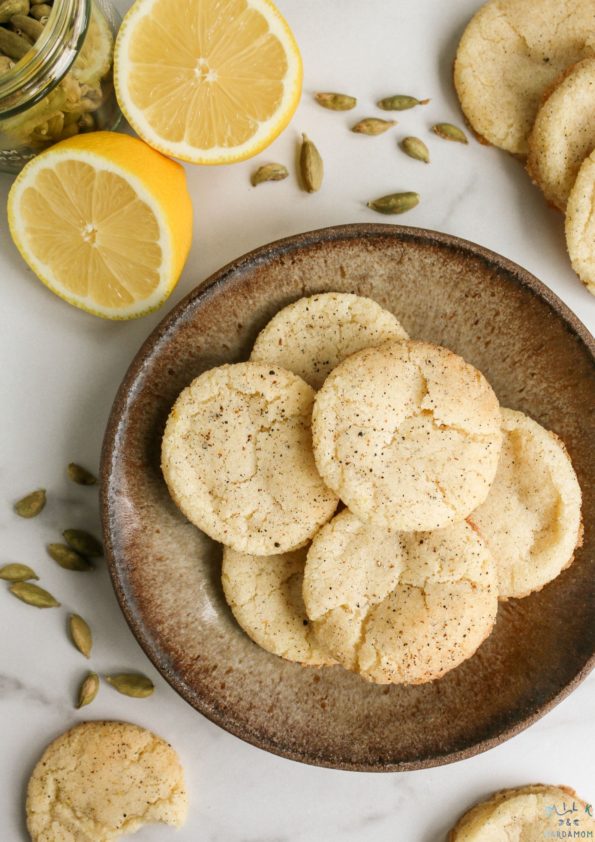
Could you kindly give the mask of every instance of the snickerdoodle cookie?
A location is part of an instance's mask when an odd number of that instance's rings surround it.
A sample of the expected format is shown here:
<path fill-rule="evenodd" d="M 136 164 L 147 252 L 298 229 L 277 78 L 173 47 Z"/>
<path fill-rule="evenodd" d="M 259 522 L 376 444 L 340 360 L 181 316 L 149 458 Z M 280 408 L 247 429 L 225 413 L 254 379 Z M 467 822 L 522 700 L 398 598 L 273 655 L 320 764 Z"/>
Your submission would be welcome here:
<path fill-rule="evenodd" d="M 168 418 L 162 444 L 162 470 L 172 497 L 187 518 L 212 538 L 241 552 L 264 555 L 292 550 L 304 545 L 332 515 L 337 505 L 337 497 L 326 487 L 315 466 L 311 442 L 311 417 L 314 390 L 295 374 L 277 367 L 254 362 L 246 362 L 214 368 L 199 376 L 180 394 Z"/>
<path fill-rule="evenodd" d="M 581 165 L 575 184 L 571 191 L 568 201 L 565 228 L 567 248 L 573 268 L 590 293 L 595 294 L 595 150 Z"/>
<path fill-rule="evenodd" d="M 445 348 L 422 342 L 407 340 L 391 342 L 355 353 L 333 370 L 316 396 L 312 421 L 314 452 L 317 466 L 324 480 L 359 518 L 385 528 L 399 530 L 430 530 L 463 520 L 485 499 L 496 472 L 502 437 L 498 401 L 489 384 L 479 371 Z"/>
<path fill-rule="evenodd" d="M 223 558 L 222 583 L 226 599 L 238 623 L 250 638 L 268 652 L 305 665 L 319 666 L 335 663 L 317 644 L 304 607 L 302 592 L 303 575 L 307 551 L 305 547 L 293 552 L 267 556 L 246 555 L 225 547 Z"/>
<path fill-rule="evenodd" d="M 501 598 L 522 597 L 542 588 L 572 562 L 574 551 L 581 538 L 581 490 L 568 453 L 558 437 L 521 412 L 502 409 L 503 444 L 495 480 L 485 501 L 469 518 L 485 540 L 496 561 L 499 591 Z"/>
<path fill-rule="evenodd" d="M 467 26 L 458 47 L 454 70 L 454 82 L 465 116 L 476 133 L 488 142 L 517 155 L 524 156 L 528 153 L 528 138 L 544 94 L 567 67 L 585 58 L 595 56 L 595 9 L 592 0 L 488 0 L 473 17 Z"/>
<path fill-rule="evenodd" d="M 494 560 L 478 534 L 465 522 L 430 532 L 404 533 L 383 531 L 371 523 L 362 523 L 346 509 L 338 515 L 315 536 L 307 556 L 303 592 L 306 609 L 319 642 L 339 663 L 371 682 L 417 684 L 437 679 L 470 657 L 489 634 L 495 622 L 498 603 Z"/>
<path fill-rule="evenodd" d="M 376 346 L 390 339 L 407 339 L 408 335 L 394 315 L 369 298 L 346 293 L 324 293 L 300 299 L 279 311 L 258 335 L 250 359 L 283 367 L 297 374 L 314 388 L 319 389 L 327 376 L 343 359 L 361 349 Z"/>
<path fill-rule="evenodd" d="M 174 749 L 162 739 L 146 729 L 129 723 L 112 721 L 95 721 L 79 724 L 59 737 L 48 746 L 36 766 L 29 781 L 26 802 L 27 826 L 33 842 L 108 842 L 133 832 L 146 824 L 159 822 L 179 827 L 184 823 L 187 812 L 187 795 L 182 767 Z"/>

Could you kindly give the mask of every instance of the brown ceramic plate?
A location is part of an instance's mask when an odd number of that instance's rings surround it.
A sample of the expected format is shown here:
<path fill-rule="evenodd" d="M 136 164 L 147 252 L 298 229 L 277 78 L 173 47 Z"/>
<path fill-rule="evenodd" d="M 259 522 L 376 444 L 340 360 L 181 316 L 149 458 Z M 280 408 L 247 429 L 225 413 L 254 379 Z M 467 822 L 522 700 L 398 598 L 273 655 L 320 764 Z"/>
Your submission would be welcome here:
<path fill-rule="evenodd" d="M 391 771 L 423 768 L 456 760 L 481 752 L 523 730 L 567 695 L 592 668 L 595 658 L 595 576 L 591 525 L 595 520 L 593 489 L 595 379 L 594 344 L 587 331 L 555 295 L 523 269 L 477 245 L 430 231 L 386 225 L 353 225 L 306 233 L 265 246 L 229 264 L 183 300 L 150 336 L 134 360 L 117 395 L 106 433 L 102 469 L 102 503 L 105 544 L 116 594 L 134 634 L 159 671 L 192 706 L 228 731 L 263 749 L 303 762 L 342 769 Z M 247 359 L 256 334 L 280 308 L 303 295 L 334 290 L 368 295 L 397 315 L 411 336 L 448 346 L 484 372 L 504 405 L 527 412 L 562 437 L 569 449 L 584 492 L 585 542 L 571 567 L 538 594 L 501 605 L 495 631 L 472 658 L 437 682 L 416 687 L 374 686 L 339 668 L 305 669 L 262 651 L 239 629 L 225 603 L 220 584 L 220 548 L 187 522 L 171 501 L 159 468 L 160 441 L 166 417 L 178 393 L 196 376 L 214 365 Z"/>

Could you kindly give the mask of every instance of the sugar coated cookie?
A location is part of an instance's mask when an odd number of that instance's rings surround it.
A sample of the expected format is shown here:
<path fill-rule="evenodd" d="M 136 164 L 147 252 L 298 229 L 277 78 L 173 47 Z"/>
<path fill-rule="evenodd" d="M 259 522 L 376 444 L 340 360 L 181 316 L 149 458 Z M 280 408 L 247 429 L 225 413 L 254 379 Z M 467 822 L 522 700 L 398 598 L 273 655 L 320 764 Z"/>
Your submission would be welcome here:
<path fill-rule="evenodd" d="M 582 164 L 568 200 L 565 228 L 567 247 L 573 268 L 590 293 L 595 295 L 595 150 Z"/>
<path fill-rule="evenodd" d="M 516 155 L 525 156 L 528 151 L 528 138 L 544 94 L 567 67 L 585 58 L 595 56 L 595 9 L 592 0 L 489 0 L 471 19 L 459 44 L 454 67 L 454 82 L 463 111 L 472 128 L 485 140 Z"/>
<path fill-rule="evenodd" d="M 180 394 L 168 418 L 162 444 L 162 470 L 172 497 L 187 518 L 212 538 L 243 552 L 259 555 L 268 555 L 295 549 L 306 544 L 319 527 L 331 517 L 337 504 L 337 498 L 325 485 L 318 473 L 313 459 L 310 427 L 314 390 L 297 376 L 280 368 L 254 362 L 212 368 L 197 378 Z"/>
<path fill-rule="evenodd" d="M 492 630 L 498 604 L 494 562 L 484 542 L 466 522 L 428 533 L 403 533 L 382 531 L 370 523 L 363 524 L 347 509 L 338 515 L 315 536 L 307 556 L 303 592 L 306 609 L 320 643 L 339 663 L 370 681 L 382 684 L 392 683 L 419 684 L 439 678 L 471 656 Z"/>
<path fill-rule="evenodd" d="M 481 373 L 448 349 L 410 340 L 390 343 L 354 354 L 333 370 L 316 396 L 313 417 L 313 439 L 316 464 L 325 481 L 361 520 L 369 520 L 384 528 L 400 530 L 431 530 L 462 520 L 485 499 L 496 472 L 501 442 L 499 405 L 495 394 Z"/>
<path fill-rule="evenodd" d="M 450 832 L 447 842 L 517 842 L 541 842 L 545 839 L 593 838 L 595 829 L 595 821 L 592 817 L 593 809 L 578 797 L 574 791 L 567 787 L 536 784 L 501 791 L 470 809 Z"/>
<path fill-rule="evenodd" d="M 184 823 L 187 812 L 187 796 L 182 768 L 177 754 L 169 744 L 148 730 L 125 722 L 107 721 L 95 721 L 79 724 L 59 737 L 48 746 L 35 768 L 29 781 L 26 802 L 27 826 L 33 842 L 108 842 L 134 832 L 145 824 L 160 822 L 178 827 Z"/>
<path fill-rule="evenodd" d="M 324 293 L 301 299 L 279 311 L 258 335 L 250 359 L 283 367 L 297 374 L 314 388 L 319 389 L 330 371 L 348 356 L 364 348 L 376 346 L 390 339 L 407 339 L 408 336 L 395 316 L 371 299 L 352 294 L 334 293 Z"/>
<path fill-rule="evenodd" d="M 504 439 L 496 477 L 486 500 L 469 518 L 486 542 L 496 560 L 500 596 L 504 598 L 525 596 L 543 587 L 571 563 L 575 549 L 581 538 L 581 490 L 568 453 L 558 437 L 521 412 L 502 409 Z"/>
<path fill-rule="evenodd" d="M 318 645 L 306 614 L 302 594 L 303 575 L 307 551 L 305 547 L 293 552 L 268 556 L 245 555 L 225 547 L 223 558 L 222 583 L 226 599 L 238 623 L 251 639 L 268 652 L 305 665 L 319 666 L 335 663 Z"/>
<path fill-rule="evenodd" d="M 529 174 L 542 190 L 547 200 L 562 211 L 566 210 L 567 201 L 582 163 L 595 147 L 595 58 L 588 58 L 574 65 L 565 72 L 539 110 L 529 141 L 529 152 L 527 167 Z"/>

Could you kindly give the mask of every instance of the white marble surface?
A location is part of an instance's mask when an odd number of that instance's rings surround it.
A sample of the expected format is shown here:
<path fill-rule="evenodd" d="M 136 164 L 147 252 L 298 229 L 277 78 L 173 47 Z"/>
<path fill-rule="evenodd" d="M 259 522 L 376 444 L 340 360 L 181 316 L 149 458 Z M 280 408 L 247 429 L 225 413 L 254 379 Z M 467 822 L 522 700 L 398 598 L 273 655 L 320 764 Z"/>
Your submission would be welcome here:
<path fill-rule="evenodd" d="M 24 841 L 23 793 L 29 771 L 46 742 L 85 716 L 131 719 L 167 737 L 182 754 L 192 798 L 188 823 L 177 835 L 164 826 L 145 829 L 135 838 L 149 842 L 174 838 L 186 842 L 312 842 L 343 840 L 430 842 L 439 841 L 465 806 L 496 788 L 543 780 L 570 785 L 595 802 L 595 777 L 593 769 L 595 674 L 532 728 L 490 752 L 451 766 L 427 771 L 380 775 L 348 773 L 307 767 L 269 755 L 230 736 L 193 711 L 160 678 L 129 633 L 103 569 L 89 577 L 63 571 L 45 557 L 43 546 L 68 525 L 98 527 L 96 491 L 67 484 L 63 467 L 72 459 L 97 469 L 102 436 L 113 395 L 135 351 L 166 311 L 128 324 L 102 322 L 65 305 L 46 291 L 23 265 L 10 241 L 3 210 L 0 219 L 0 360 L 0 493 L 1 563 L 14 560 L 30 563 L 41 572 L 44 584 L 62 599 L 63 608 L 40 613 L 0 592 L 0 839 L 4 842 Z M 505 254 L 542 278 L 593 330 L 595 302 L 572 273 L 565 253 L 561 216 L 548 209 L 515 160 L 473 141 L 468 147 L 445 143 L 425 133 L 434 120 L 461 121 L 450 80 L 453 51 L 464 22 L 478 5 L 477 0 L 394 2 L 375 0 L 279 0 L 303 51 L 305 73 L 303 101 L 290 127 L 260 159 L 293 162 L 297 137 L 306 130 L 319 145 L 327 170 L 323 191 L 313 197 L 298 191 L 293 180 L 252 190 L 249 184 L 250 162 L 226 168 L 190 168 L 188 177 L 196 208 L 194 248 L 171 305 L 223 264 L 253 247 L 289 234 L 338 223 L 385 220 L 365 208 L 364 201 L 390 191 L 412 189 L 421 192 L 422 204 L 401 221 L 463 236 Z M 71 702 L 86 663 L 65 639 L 64 625 L 68 610 L 77 610 L 90 620 L 97 640 L 92 663 L 100 672 L 132 667 L 148 672 L 158 689 L 149 701 L 128 700 L 104 686 L 93 707 L 79 714 Z M 345 130 L 355 116 L 367 116 L 378 97 L 399 91 L 433 98 L 430 106 L 400 115 L 398 129 L 378 138 L 356 137 Z M 50 503 L 37 521 L 22 521 L 11 512 L 14 497 L 40 485 L 48 487 Z M 313 90 L 344 90 L 360 97 L 357 111 L 345 116 L 324 111 L 311 102 Z M 396 149 L 396 139 L 407 132 L 427 137 L 432 153 L 431 167 L 408 159 Z M 10 177 L 0 176 L 0 206 L 4 208 Z"/>

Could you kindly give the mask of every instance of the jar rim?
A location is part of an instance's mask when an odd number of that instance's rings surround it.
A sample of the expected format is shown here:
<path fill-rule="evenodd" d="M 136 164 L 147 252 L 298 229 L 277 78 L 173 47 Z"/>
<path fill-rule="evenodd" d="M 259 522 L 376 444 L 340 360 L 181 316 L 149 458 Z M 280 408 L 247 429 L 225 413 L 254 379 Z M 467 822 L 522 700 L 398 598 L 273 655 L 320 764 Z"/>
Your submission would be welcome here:
<path fill-rule="evenodd" d="M 53 7 L 43 32 L 31 50 L 8 71 L 0 76 L 0 120 L 8 118 L 25 110 L 41 100 L 62 80 L 78 56 L 88 29 L 91 15 L 92 0 L 55 0 Z"/>

